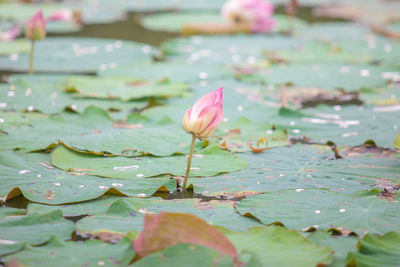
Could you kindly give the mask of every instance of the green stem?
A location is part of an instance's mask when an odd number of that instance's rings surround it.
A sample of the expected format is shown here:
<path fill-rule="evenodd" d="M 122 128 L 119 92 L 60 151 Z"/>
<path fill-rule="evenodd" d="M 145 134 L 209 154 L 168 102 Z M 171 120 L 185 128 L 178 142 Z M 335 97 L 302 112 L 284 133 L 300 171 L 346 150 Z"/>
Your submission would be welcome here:
<path fill-rule="evenodd" d="M 31 74 L 32 76 L 33 72 L 33 67 L 34 51 L 34 40 L 31 41 L 30 51 L 29 66 L 29 74 Z"/>
<path fill-rule="evenodd" d="M 184 192 L 186 189 L 187 183 L 190 171 L 192 158 L 196 137 L 193 133 L 192 136 L 192 140 L 189 154 L 187 160 L 187 164 L 186 171 L 183 184 L 182 189 Z"/>

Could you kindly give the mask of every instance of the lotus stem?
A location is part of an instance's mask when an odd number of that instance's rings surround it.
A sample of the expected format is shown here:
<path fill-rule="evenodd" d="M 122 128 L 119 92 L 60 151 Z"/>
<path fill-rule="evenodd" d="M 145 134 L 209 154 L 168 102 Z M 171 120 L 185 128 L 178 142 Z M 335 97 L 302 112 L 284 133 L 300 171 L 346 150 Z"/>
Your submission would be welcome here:
<path fill-rule="evenodd" d="M 30 50 L 29 65 L 29 74 L 32 75 L 33 73 L 33 68 L 34 52 L 34 40 L 32 40 L 31 43 Z"/>
<path fill-rule="evenodd" d="M 193 154 L 194 147 L 196 139 L 196 137 L 193 133 L 192 135 L 192 140 L 189 154 L 187 158 L 187 164 L 186 171 L 182 188 L 183 191 L 186 191 L 186 188 L 189 175 L 191 167 L 191 163 Z"/>

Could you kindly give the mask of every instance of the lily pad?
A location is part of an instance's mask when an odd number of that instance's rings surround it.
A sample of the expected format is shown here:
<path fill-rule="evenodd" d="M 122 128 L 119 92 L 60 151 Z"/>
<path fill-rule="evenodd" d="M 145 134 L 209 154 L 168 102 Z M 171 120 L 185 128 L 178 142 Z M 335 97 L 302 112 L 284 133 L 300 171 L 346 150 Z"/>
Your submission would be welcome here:
<path fill-rule="evenodd" d="M 176 181 L 164 176 L 158 178 L 146 179 L 136 177 L 135 183 L 131 183 L 120 179 L 108 179 L 92 176 L 80 176 L 75 173 L 69 174 L 53 167 L 50 163 L 50 154 L 31 153 L 27 154 L 19 152 L 6 151 L 0 153 L 0 188 L 0 196 L 6 196 L 6 199 L 10 199 L 21 194 L 28 199 L 35 202 L 55 205 L 59 204 L 74 203 L 97 198 L 108 192 L 121 195 L 136 196 L 148 196 L 153 194 L 159 189 L 163 191 L 174 191 L 176 187 Z"/>
<path fill-rule="evenodd" d="M 112 203 L 104 214 L 99 214 L 86 217 L 78 221 L 76 225 L 76 230 L 78 234 L 85 237 L 89 236 L 97 238 L 104 241 L 118 242 L 129 232 L 134 230 L 139 231 L 142 229 L 143 223 L 143 214 L 135 209 L 126 199 L 119 199 Z"/>
<path fill-rule="evenodd" d="M 216 12 L 202 12 L 204 13 L 197 12 L 189 13 L 191 12 L 179 13 L 163 13 L 146 16 L 140 21 L 144 27 L 152 30 L 174 32 L 180 32 L 185 25 L 189 23 L 222 23 L 225 21 L 220 14 Z"/>
<path fill-rule="evenodd" d="M 125 66 L 118 66 L 113 69 L 108 69 L 103 71 L 99 71 L 98 75 L 106 77 L 123 77 L 127 76 L 132 78 L 148 80 L 149 79 L 156 80 L 168 78 L 172 81 L 179 81 L 190 82 L 206 80 L 217 80 L 223 77 L 231 77 L 232 74 L 229 68 L 224 68 L 224 67 L 212 64 L 203 64 L 189 65 L 183 62 L 158 62 L 156 63 L 137 65 L 130 64 Z"/>
<path fill-rule="evenodd" d="M 47 205 L 31 202 L 28 203 L 27 211 L 29 214 L 36 213 L 44 213 L 55 210 L 62 210 L 63 216 L 68 217 L 74 217 L 86 215 L 90 215 L 101 214 L 105 213 L 112 203 L 119 199 L 127 197 L 124 197 L 110 194 L 106 194 L 95 199 L 76 203 L 72 203 L 60 205 Z"/>
<path fill-rule="evenodd" d="M 272 51 L 267 49 L 265 55 L 271 60 L 276 59 L 290 63 L 336 63 L 341 62 L 349 64 L 377 63 L 389 65 L 398 66 L 398 61 L 399 57 L 396 52 L 400 50 L 400 46 L 397 42 L 384 38 L 378 37 L 371 41 L 359 40 L 349 39 L 351 40 L 325 41 L 315 41 L 300 45 L 293 49 L 282 48 Z"/>
<path fill-rule="evenodd" d="M 225 0 L 195 0 L 191 1 L 179 0 L 164 0 L 142 1 L 135 1 L 133 2 L 129 0 L 119 0 L 113 3 L 113 4 L 125 10 L 136 12 L 149 12 L 171 10 L 219 10 L 222 5 L 224 4 Z M 101 0 L 100 3 L 110 4 L 107 0 Z"/>
<path fill-rule="evenodd" d="M 23 250 L 15 254 L 6 257 L 6 262 L 10 263 L 12 259 L 17 259 L 19 263 L 25 266 L 66 266 L 116 266 L 127 265 L 132 259 L 135 253 L 132 248 L 132 245 L 129 239 L 124 239 L 118 244 L 113 244 L 101 242 L 97 240 L 87 240 L 83 242 L 64 241 L 53 235 L 47 244 L 39 247 L 25 246 Z"/>
<path fill-rule="evenodd" d="M 60 210 L 42 214 L 34 214 L 23 216 L 10 217 L 2 219 L 0 222 L 0 238 L 2 241 L 0 244 L 0 255 L 11 253 L 18 249 L 22 248 L 24 242 L 31 244 L 38 245 L 44 243 L 49 239 L 50 235 L 54 235 L 62 239 L 69 239 L 75 227 L 73 222 L 67 220 L 62 217 L 62 214 Z"/>
<path fill-rule="evenodd" d="M 0 56 L 3 57 L 9 57 L 10 59 L 11 60 L 15 60 L 19 58 L 18 54 L 21 53 L 25 53 L 29 52 L 30 46 L 30 42 L 25 39 L 16 39 L 16 40 L 9 42 L 0 42 Z"/>
<path fill-rule="evenodd" d="M 176 38 L 165 42 L 161 45 L 161 49 L 169 56 L 175 60 L 188 62 L 190 64 L 208 63 L 219 64 L 252 64 L 261 63 L 262 59 L 263 51 L 273 49 L 284 49 L 282 48 L 292 49 L 301 44 L 307 43 L 307 40 L 300 38 L 294 39 L 287 36 L 271 35 L 234 35 L 230 36 L 193 36 L 189 38 Z M 250 48 L 249 43 L 253 44 Z"/>
<path fill-rule="evenodd" d="M 250 252 L 255 254 L 262 264 L 262 266 L 311 266 L 326 265 L 332 262 L 333 252 L 329 247 L 325 246 L 324 247 L 316 245 L 312 243 L 296 231 L 290 230 L 280 226 L 254 227 L 245 232 L 235 232 L 219 228 L 235 246 L 239 253 L 244 252 Z"/>
<path fill-rule="evenodd" d="M 332 22 L 330 23 L 320 23 L 310 24 L 308 28 L 301 32 L 300 34 L 312 39 L 322 41 L 335 43 L 334 42 L 353 40 L 363 40 L 367 34 L 371 34 L 370 29 L 364 25 L 358 23 L 344 22 Z"/>
<path fill-rule="evenodd" d="M 278 147 L 259 153 L 242 153 L 241 158 L 250 163 L 248 168 L 235 173 L 230 173 L 217 176 L 190 180 L 195 186 L 195 192 L 209 196 L 218 195 L 237 196 L 288 189 L 301 191 L 313 188 L 324 188 L 341 193 L 350 193 L 360 190 L 369 190 L 375 187 L 379 180 L 386 179 L 394 184 L 400 183 L 400 176 L 398 169 L 399 156 L 390 150 L 358 149 L 338 150 L 343 159 L 335 159 L 334 154 L 328 146 L 297 145 L 288 147 Z"/>
<path fill-rule="evenodd" d="M 25 209 L 21 209 L 6 207 L 1 207 L 0 210 L 0 218 L 1 220 L 9 216 L 17 216 L 26 214 L 26 210 Z"/>
<path fill-rule="evenodd" d="M 163 200 L 155 198 L 149 198 L 147 199 L 128 199 L 127 201 L 131 203 L 136 209 L 144 211 L 144 212 L 157 213 L 165 211 L 168 212 L 179 212 L 190 213 L 206 221 L 210 224 L 216 226 L 222 226 L 228 229 L 236 231 L 241 231 L 249 229 L 251 227 L 260 225 L 260 223 L 252 218 L 248 218 L 238 215 L 234 209 L 235 201 L 219 200 L 201 201 L 201 199 L 185 199 Z"/>
<path fill-rule="evenodd" d="M 28 77 L 24 75 L 19 75 L 18 77 L 14 77 L 12 81 L 7 85 L 0 86 L 0 96 L 5 106 L 2 110 L 8 110 L 27 111 L 34 110 L 49 114 L 62 112 L 66 109 L 79 112 L 83 112 L 86 107 L 95 106 L 107 110 L 112 111 L 114 117 L 116 112 L 127 113 L 131 110 L 138 109 L 142 109 L 148 104 L 148 100 L 130 101 L 121 101 L 117 99 L 113 100 L 109 99 L 89 99 L 75 98 L 70 94 L 65 92 L 59 88 L 60 80 L 67 79 L 68 76 L 60 76 L 54 77 L 45 75 L 36 78 Z"/>
<path fill-rule="evenodd" d="M 104 110 L 92 106 L 85 109 L 82 114 L 74 114 L 64 113 L 60 115 L 55 115 L 46 120 L 37 121 L 33 126 L 27 126 L 16 128 L 1 128 L 5 133 L 0 136 L 0 144 L 3 149 L 13 149 L 17 148 L 23 151 L 36 151 L 54 147 L 57 143 L 61 142 L 68 146 L 77 150 L 96 154 L 135 155 L 150 154 L 160 156 L 166 156 L 178 153 L 183 154 L 188 153 L 190 139 L 188 135 L 182 130 L 180 125 L 174 124 L 159 125 L 155 124 L 151 125 L 143 125 L 142 121 L 118 122 L 113 121 Z M 202 142 L 198 142 L 198 146 L 202 147 Z M 28 130 L 31 135 L 25 135 Z M 164 141 L 168 138 L 168 144 Z M 8 120 L 7 116 L 3 120 Z"/>
<path fill-rule="evenodd" d="M 353 146 L 360 145 L 369 140 L 373 139 L 378 146 L 385 147 L 393 147 L 392 141 L 398 133 L 397 114 L 396 109 L 382 109 L 373 107 L 369 105 L 361 106 L 326 106 L 320 105 L 320 106 L 299 111 L 282 108 L 276 118 L 270 120 L 272 124 L 273 122 L 277 129 L 285 128 L 290 136 L 299 138 L 306 136 L 316 142 L 327 143 L 325 142 L 332 141 L 338 145 L 342 145 Z M 375 131 L 380 133 L 378 136 Z"/>
<path fill-rule="evenodd" d="M 73 37 L 50 37 L 38 42 L 35 46 L 35 57 L 34 68 L 35 72 L 58 73 L 95 73 L 101 69 L 112 68 L 120 64 L 134 63 L 142 63 L 151 60 L 151 55 L 142 52 L 142 48 L 143 44 L 133 42 L 110 39 L 82 38 Z M 0 71 L 24 72 L 28 71 L 29 54 L 24 53 L 13 57 L 4 55 L 0 57 Z M 80 63 L 85 62 L 85 64 Z"/>
<path fill-rule="evenodd" d="M 121 179 L 130 179 L 133 181 L 138 178 L 142 178 L 158 176 L 164 174 L 169 174 L 177 176 L 182 176 L 185 174 L 186 156 L 156 157 L 140 157 L 136 158 L 120 157 L 101 157 L 78 152 L 59 146 L 52 154 L 52 164 L 61 169 L 81 173 L 103 177 Z M 201 176 L 213 176 L 222 173 L 233 172 L 247 167 L 247 163 L 238 157 L 220 149 L 218 146 L 210 145 L 210 146 L 196 152 L 197 153 L 193 158 L 190 176 L 198 177 Z M 214 165 L 217 161 L 219 165 Z"/>
<path fill-rule="evenodd" d="M 219 13 L 215 12 L 200 12 L 168 13 L 164 12 L 164 13 L 146 16 L 141 22 L 144 27 L 153 30 L 173 32 L 181 32 L 184 26 L 188 24 L 218 24 L 227 23 L 224 19 Z M 278 27 L 277 27 L 276 31 L 287 31 L 289 28 L 289 24 L 287 16 L 279 15 L 275 15 L 274 18 L 277 22 Z M 300 19 L 296 18 L 295 21 L 297 28 L 304 28 L 305 22 Z"/>
<path fill-rule="evenodd" d="M 357 246 L 359 251 L 357 252 L 350 251 L 347 258 L 347 266 L 386 266 L 384 267 L 394 266 L 399 263 L 400 257 L 400 251 L 398 245 L 400 241 L 400 234 L 397 232 L 390 232 L 382 236 L 376 236 L 368 234 L 361 239 Z"/>
<path fill-rule="evenodd" d="M 253 215 L 265 224 L 270 224 L 278 222 L 283 223 L 286 227 L 301 230 L 313 227 L 324 230 L 332 228 L 336 228 L 353 231 L 358 234 L 362 235 L 368 232 L 375 233 L 385 233 L 389 231 L 398 231 L 400 228 L 398 224 L 399 216 L 399 207 L 397 203 L 392 202 L 373 196 L 364 196 L 339 194 L 325 189 L 317 189 L 295 190 L 288 190 L 273 192 L 249 197 L 241 201 L 238 206 L 238 212 L 243 215 Z"/>
<path fill-rule="evenodd" d="M 155 82 L 146 80 L 140 81 L 136 81 L 131 79 L 113 78 L 100 78 L 88 76 L 76 76 L 68 79 L 64 88 L 68 92 L 72 93 L 76 97 L 84 97 L 106 99 L 120 99 L 126 101 L 149 97 L 158 97 L 165 98 L 182 96 L 190 88 L 187 84 L 179 82 L 172 82 L 168 80 L 163 80 Z"/>
<path fill-rule="evenodd" d="M 41 120 L 45 120 L 49 119 L 47 115 L 34 112 L 24 113 L 26 112 L 0 111 L 0 116 L 1 120 L 0 129 L 4 130 L 16 127 L 31 126 L 36 122 Z"/>
<path fill-rule="evenodd" d="M 326 89 L 341 89 L 345 91 L 358 91 L 361 89 L 372 89 L 386 86 L 389 81 L 385 77 L 383 73 L 394 70 L 392 67 L 378 67 L 367 65 L 347 65 L 342 63 L 338 64 L 320 64 L 297 64 L 273 66 L 259 70 L 252 74 L 239 74 L 238 78 L 245 82 L 261 82 L 270 85 L 278 86 L 287 84 L 305 87 L 316 87 Z"/>
<path fill-rule="evenodd" d="M 322 246 L 327 246 L 331 247 L 334 251 L 333 258 L 333 262 L 328 266 L 335 267 L 345 266 L 346 262 L 346 259 L 348 252 L 357 250 L 357 243 L 359 239 L 358 237 L 352 235 L 348 236 L 333 236 L 331 232 L 316 231 L 306 238 L 313 243 Z"/>
<path fill-rule="evenodd" d="M 205 247 L 199 245 L 187 244 L 177 244 L 177 245 L 170 247 L 158 252 L 153 253 L 146 257 L 138 261 L 133 264 L 134 267 L 159 266 L 175 266 L 178 264 L 185 264 L 189 262 L 191 266 L 196 267 L 209 266 L 222 267 L 226 267 L 233 266 L 233 260 L 229 257 L 215 250 Z"/>
<path fill-rule="evenodd" d="M 251 121 L 244 117 L 241 118 L 232 122 L 233 121 L 222 122 L 215 135 L 218 138 L 222 138 L 222 146 L 230 151 L 239 152 L 248 151 L 252 151 L 249 144 L 253 143 L 252 146 L 257 147 L 256 143 L 263 143 L 261 146 L 269 149 L 277 146 L 288 145 L 287 136 L 285 132 L 281 130 L 271 130 L 273 129 L 272 125 L 265 123 L 255 123 Z"/>

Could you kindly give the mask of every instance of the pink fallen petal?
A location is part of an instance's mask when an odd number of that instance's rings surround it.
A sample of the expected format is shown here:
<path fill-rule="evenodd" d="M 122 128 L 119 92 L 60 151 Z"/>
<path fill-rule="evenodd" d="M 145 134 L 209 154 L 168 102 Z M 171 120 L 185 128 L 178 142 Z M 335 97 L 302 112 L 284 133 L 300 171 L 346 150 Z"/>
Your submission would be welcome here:
<path fill-rule="evenodd" d="M 15 40 L 18 36 L 20 31 L 20 28 L 17 24 L 10 29 L 4 32 L 0 32 L 0 41 L 11 41 Z"/>
<path fill-rule="evenodd" d="M 137 259 L 142 258 L 152 253 L 180 243 L 185 243 L 201 245 L 221 252 L 232 257 L 235 261 L 238 256 L 235 248 L 231 242 L 218 230 L 203 220 L 191 214 L 166 212 L 161 212 L 155 215 L 153 214 L 145 214 L 143 230 L 133 244 Z"/>
<path fill-rule="evenodd" d="M 72 10 L 68 9 L 60 9 L 55 12 L 48 17 L 47 18 L 48 21 L 72 21 L 73 17 L 73 13 Z"/>

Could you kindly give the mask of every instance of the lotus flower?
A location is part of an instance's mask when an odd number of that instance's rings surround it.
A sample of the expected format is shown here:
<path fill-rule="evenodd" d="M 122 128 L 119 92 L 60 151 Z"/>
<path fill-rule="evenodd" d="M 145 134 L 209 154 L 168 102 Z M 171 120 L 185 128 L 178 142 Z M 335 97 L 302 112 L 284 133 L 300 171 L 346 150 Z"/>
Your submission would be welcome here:
<path fill-rule="evenodd" d="M 184 130 L 188 133 L 192 135 L 192 140 L 189 154 L 187 158 L 187 164 L 186 171 L 182 188 L 185 191 L 190 171 L 191 162 L 196 138 L 202 140 L 207 138 L 214 133 L 214 132 L 220 124 L 222 120 L 223 112 L 222 101 L 223 103 L 223 88 L 219 88 L 219 89 L 213 92 L 207 94 L 203 96 L 198 100 L 195 103 L 191 108 L 187 110 L 185 114 L 182 122 L 182 126 Z"/>
<path fill-rule="evenodd" d="M 11 41 L 15 40 L 18 36 L 20 31 L 20 27 L 17 25 L 14 26 L 8 30 L 3 32 L 0 32 L 0 41 Z"/>
<path fill-rule="evenodd" d="M 221 15 L 227 20 L 237 24 L 248 24 L 253 32 L 265 32 L 269 31 L 276 25 L 276 21 L 272 17 L 274 12 L 274 8 L 273 4 L 268 1 L 264 0 L 228 0 L 224 5 L 221 10 Z"/>
<path fill-rule="evenodd" d="M 80 23 L 81 19 L 80 11 L 79 10 L 65 9 L 60 9 L 56 11 L 49 16 L 47 18 L 48 21 L 63 21 L 67 22 Z"/>
<path fill-rule="evenodd" d="M 67 9 L 61 9 L 54 12 L 54 13 L 47 17 L 47 20 L 50 21 L 68 21 L 72 20 L 73 16 L 73 12 L 71 10 Z"/>
<path fill-rule="evenodd" d="M 222 103 L 223 99 L 223 87 L 213 92 L 207 94 L 202 97 L 189 109 L 186 112 L 183 119 L 182 126 L 186 132 L 194 135 L 201 140 L 205 139 L 212 135 L 222 121 L 223 111 Z"/>
<path fill-rule="evenodd" d="M 36 12 L 32 18 L 27 21 L 25 28 L 25 37 L 31 40 L 31 44 L 29 62 L 29 74 L 33 74 L 34 49 L 34 45 L 35 41 L 44 39 L 46 36 L 46 22 L 43 17 L 42 11 L 40 10 Z"/>
<path fill-rule="evenodd" d="M 36 12 L 34 16 L 27 22 L 25 30 L 25 37 L 33 41 L 37 40 L 41 40 L 45 38 L 46 36 L 46 22 L 43 17 L 42 11 L 40 10 Z"/>

